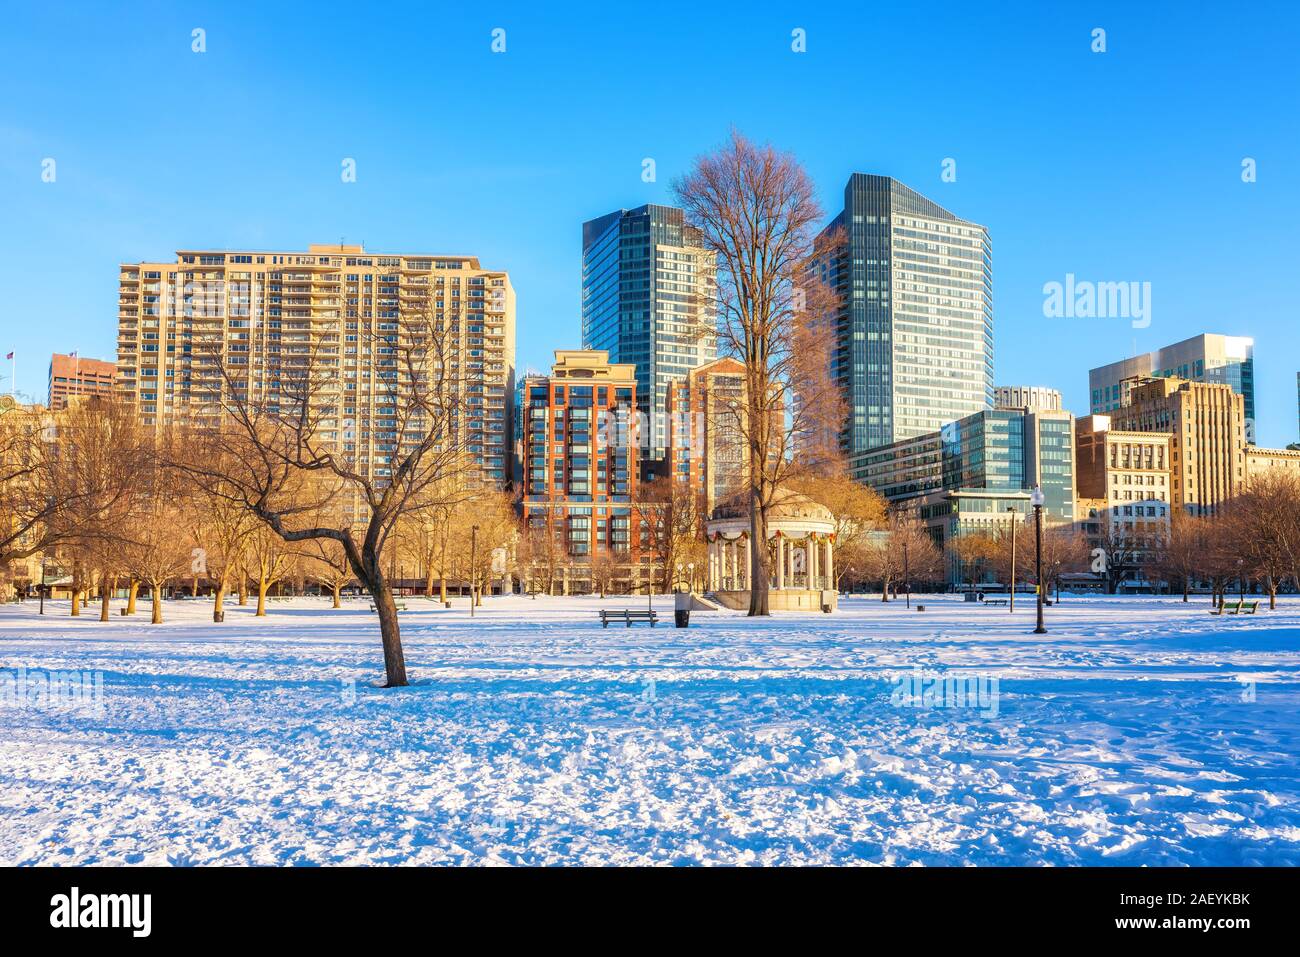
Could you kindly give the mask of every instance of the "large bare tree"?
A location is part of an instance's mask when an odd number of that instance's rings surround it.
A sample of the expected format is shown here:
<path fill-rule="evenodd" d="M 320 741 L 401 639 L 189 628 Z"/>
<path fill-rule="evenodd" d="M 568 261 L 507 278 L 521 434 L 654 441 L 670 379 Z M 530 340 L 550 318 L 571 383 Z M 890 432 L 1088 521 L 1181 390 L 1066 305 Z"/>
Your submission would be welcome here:
<path fill-rule="evenodd" d="M 729 143 L 697 160 L 691 171 L 673 186 L 688 222 L 699 230 L 705 247 L 716 256 L 716 331 L 719 353 L 733 356 L 744 365 L 745 395 L 734 424 L 744 438 L 750 511 L 751 585 L 750 615 L 769 615 L 768 593 L 773 564 L 767 538 L 768 515 L 790 469 L 796 446 L 811 446 L 840 425 L 841 398 L 830 377 L 830 295 L 814 278 L 809 267 L 815 233 L 823 216 L 812 181 L 794 157 L 766 145 L 756 145 L 734 130 Z"/>
<path fill-rule="evenodd" d="M 458 347 L 461 318 L 435 311 L 433 293 L 407 296 L 394 319 L 358 336 L 362 352 L 373 359 L 374 371 L 366 377 L 370 396 L 361 397 L 347 388 L 340 373 L 341 328 L 319 330 L 310 347 L 281 360 L 275 390 L 228 357 L 219 342 L 199 344 L 203 359 L 219 366 L 223 384 L 220 415 L 200 433 L 185 441 L 205 443 L 211 454 L 177 456 L 177 464 L 197 480 L 244 505 L 287 543 L 326 539 L 339 543 L 355 576 L 369 591 L 376 605 L 388 688 L 408 684 L 396 608 L 385 561 L 398 521 L 417 510 L 452 504 L 460 484 L 445 481 L 464 461 L 462 434 L 477 381 Z M 328 513 L 345 516 L 337 521 L 321 521 Z"/>

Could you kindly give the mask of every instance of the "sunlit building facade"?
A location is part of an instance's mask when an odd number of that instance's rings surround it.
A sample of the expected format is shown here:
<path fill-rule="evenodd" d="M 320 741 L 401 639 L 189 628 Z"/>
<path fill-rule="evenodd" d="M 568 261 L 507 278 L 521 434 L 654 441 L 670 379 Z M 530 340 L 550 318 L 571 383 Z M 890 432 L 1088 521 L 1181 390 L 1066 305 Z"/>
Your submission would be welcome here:
<path fill-rule="evenodd" d="M 668 434 L 666 410 L 669 383 L 682 381 L 691 370 L 715 359 L 717 349 L 714 300 L 716 277 L 713 258 L 703 247 L 699 231 L 687 225 L 679 208 L 649 204 L 633 209 L 620 209 L 583 224 L 582 295 L 582 348 L 607 351 L 611 362 L 635 366 L 638 408 L 647 426 L 640 438 L 645 445 L 643 459 L 647 466 L 665 459 Z"/>
<path fill-rule="evenodd" d="M 961 218 L 890 177 L 854 173 L 844 189 L 844 208 L 817 238 L 814 272 L 837 295 L 836 344 L 831 370 L 846 399 L 848 417 L 841 435 L 842 449 L 851 455 L 937 430 L 950 421 L 993 406 L 993 332 L 991 246 L 987 228 Z"/>
<path fill-rule="evenodd" d="M 451 378 L 464 389 L 453 440 L 479 463 L 486 480 L 503 484 L 509 479 L 511 414 L 515 371 L 515 297 L 507 272 L 482 268 L 477 257 L 367 253 L 360 245 L 314 244 L 302 252 L 179 251 L 174 262 L 131 263 L 120 266 L 117 380 L 117 396 L 133 405 L 141 424 L 159 429 L 176 422 L 216 423 L 231 402 L 242 401 L 272 409 L 289 400 L 290 385 L 308 370 L 331 387 L 320 395 L 321 438 L 337 445 L 364 473 L 383 480 L 402 451 L 425 437 L 421 434 L 399 434 L 390 397 L 405 374 L 399 361 L 404 315 L 426 318 L 447 336 Z"/>

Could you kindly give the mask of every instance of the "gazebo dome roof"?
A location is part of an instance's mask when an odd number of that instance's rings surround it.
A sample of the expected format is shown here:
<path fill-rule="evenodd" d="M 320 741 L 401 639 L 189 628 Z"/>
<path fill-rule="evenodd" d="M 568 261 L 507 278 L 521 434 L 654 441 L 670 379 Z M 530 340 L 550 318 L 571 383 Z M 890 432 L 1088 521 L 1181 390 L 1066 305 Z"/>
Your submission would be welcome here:
<path fill-rule="evenodd" d="M 777 493 L 774 501 L 768 512 L 768 520 L 793 520 L 802 518 L 823 522 L 834 522 L 834 515 L 830 510 L 803 493 L 787 489 L 783 489 Z M 710 515 L 712 520 L 744 518 L 748 516 L 750 499 L 748 491 L 731 497 L 718 504 Z"/>

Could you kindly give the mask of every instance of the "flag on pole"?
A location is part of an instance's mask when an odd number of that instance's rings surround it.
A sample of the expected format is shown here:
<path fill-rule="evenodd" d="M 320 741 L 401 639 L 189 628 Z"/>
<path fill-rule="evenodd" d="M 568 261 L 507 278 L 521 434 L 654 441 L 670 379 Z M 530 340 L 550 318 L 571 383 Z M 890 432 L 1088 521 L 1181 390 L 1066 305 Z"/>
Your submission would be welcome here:
<path fill-rule="evenodd" d="M 6 360 L 13 360 L 15 355 L 16 354 L 12 351 L 5 356 Z"/>

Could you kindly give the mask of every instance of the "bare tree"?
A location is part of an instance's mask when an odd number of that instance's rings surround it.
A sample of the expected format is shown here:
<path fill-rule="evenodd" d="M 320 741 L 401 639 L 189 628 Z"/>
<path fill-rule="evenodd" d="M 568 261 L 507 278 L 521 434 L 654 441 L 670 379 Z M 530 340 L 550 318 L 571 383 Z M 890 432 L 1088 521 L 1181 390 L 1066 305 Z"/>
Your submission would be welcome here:
<path fill-rule="evenodd" d="M 1258 581 L 1268 595 L 1270 609 L 1276 609 L 1276 596 L 1279 585 L 1289 579 L 1300 584 L 1300 478 L 1275 469 L 1254 477 L 1241 496 L 1230 502 L 1225 511 L 1225 530 L 1231 535 L 1231 547 L 1243 564 L 1243 573 Z"/>
<path fill-rule="evenodd" d="M 356 579 L 354 575 L 345 551 L 339 542 L 323 538 L 310 540 L 304 543 L 303 554 L 307 574 L 322 585 L 329 588 L 332 596 L 332 607 L 336 609 L 341 608 L 341 589 Z"/>
<path fill-rule="evenodd" d="M 873 489 L 850 478 L 838 456 L 827 455 L 818 459 L 819 467 L 791 477 L 789 486 L 830 510 L 834 517 L 834 545 L 837 589 L 849 567 L 865 567 L 869 559 L 872 534 L 886 526 L 887 501 Z"/>
<path fill-rule="evenodd" d="M 774 560 L 767 539 L 768 514 L 789 470 L 796 446 L 816 441 L 839 423 L 842 398 L 830 378 L 830 299 L 826 290 L 812 279 L 809 268 L 814 232 L 823 215 L 813 182 L 792 155 L 754 144 L 734 130 L 729 144 L 698 159 L 691 171 L 673 187 L 689 223 L 700 230 L 703 244 L 717 259 L 717 331 L 719 352 L 736 357 L 745 367 L 744 408 L 738 409 L 734 425 L 746 447 L 747 486 L 750 499 L 751 585 L 749 615 L 769 615 L 768 593 Z"/>
<path fill-rule="evenodd" d="M 888 516 L 886 537 L 874 536 L 863 550 L 862 573 L 866 580 L 880 582 L 883 602 L 887 602 L 899 584 L 937 581 L 943 574 L 943 556 L 924 526 L 914 515 L 901 511 L 894 511 Z"/>
<path fill-rule="evenodd" d="M 469 399 L 476 382 L 457 350 L 460 319 L 436 311 L 431 290 L 422 295 L 405 298 L 388 331 L 360 335 L 366 349 L 375 356 L 371 419 L 357 420 L 360 403 L 339 379 L 338 342 L 322 335 L 310 349 L 279 369 L 279 391 L 271 393 L 251 386 L 247 369 L 226 360 L 219 344 L 203 344 L 206 359 L 219 364 L 223 381 L 221 425 L 209 426 L 200 438 L 215 455 L 181 457 L 179 465 L 204 482 L 220 481 L 226 495 L 244 505 L 288 543 L 328 538 L 341 545 L 357 578 L 372 595 L 378 614 L 388 687 L 408 684 L 396 608 L 384 560 L 397 523 L 405 515 L 433 505 L 430 492 L 464 463 L 462 422 L 469 417 Z M 331 513 L 329 505 L 350 513 L 353 519 L 320 524 L 318 516 Z"/>

